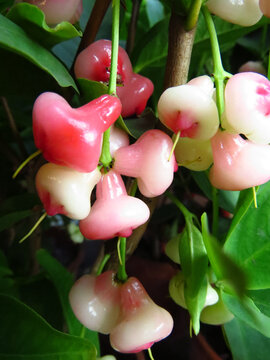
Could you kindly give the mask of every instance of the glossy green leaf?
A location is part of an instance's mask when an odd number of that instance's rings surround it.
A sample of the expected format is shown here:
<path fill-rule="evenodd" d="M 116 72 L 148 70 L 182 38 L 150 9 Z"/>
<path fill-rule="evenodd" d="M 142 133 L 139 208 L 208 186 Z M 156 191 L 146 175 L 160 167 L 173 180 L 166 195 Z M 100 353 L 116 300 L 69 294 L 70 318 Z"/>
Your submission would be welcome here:
<path fill-rule="evenodd" d="M 33 215 L 33 211 L 31 210 L 24 210 L 20 211 L 15 211 L 7 214 L 0 217 L 0 231 L 2 231 L 9 228 L 21 220 L 22 220 Z"/>
<path fill-rule="evenodd" d="M 198 334 L 200 327 L 200 315 L 205 303 L 207 284 L 206 275 L 208 267 L 208 259 L 201 232 L 198 229 L 193 223 L 193 221 L 186 219 L 186 226 L 179 244 L 179 253 L 182 270 L 185 277 L 186 283 L 184 295 L 185 299 L 191 318 L 193 327 L 195 334 Z"/>
<path fill-rule="evenodd" d="M 270 317 L 269 317 L 262 313 L 259 309 L 254 303 L 251 298 L 245 296 L 240 300 L 236 297 L 225 292 L 221 291 L 221 295 L 223 300 L 225 304 L 228 308 L 236 317 L 244 322 L 248 325 L 261 333 L 265 336 L 269 338 L 270 336 Z"/>
<path fill-rule="evenodd" d="M 77 80 L 81 94 L 85 103 L 87 103 L 105 94 L 108 94 L 108 87 L 104 84 L 100 82 L 90 80 L 82 78 L 78 78 Z"/>
<path fill-rule="evenodd" d="M 8 18 L 16 24 L 20 26 L 28 35 L 30 37 L 39 43 L 47 47 L 51 47 L 63 41 L 71 39 L 75 37 L 82 36 L 82 33 L 75 28 L 71 23 L 65 21 L 59 24 L 54 27 L 49 27 L 46 23 L 44 13 L 36 6 L 26 3 L 18 3 L 10 9 L 7 15 Z"/>
<path fill-rule="evenodd" d="M 14 52 L 24 57 L 49 74 L 57 81 L 60 86 L 65 87 L 72 86 L 76 91 L 77 89 L 76 84 L 71 76 L 67 70 L 59 60 L 46 49 L 28 37 L 24 31 L 18 26 L 4 16 L 0 15 L 0 45 L 7 50 Z"/>
<path fill-rule="evenodd" d="M 242 192 L 234 219 L 233 220 L 224 246 L 225 252 L 246 272 L 248 281 L 247 288 L 252 290 L 270 288 L 270 273 L 269 269 L 270 259 L 270 229 L 269 222 L 270 204 L 269 200 L 270 194 L 270 182 L 260 186 L 257 192 L 258 209 L 254 208 L 253 194 L 251 189 Z"/>
<path fill-rule="evenodd" d="M 77 319 L 74 314 L 69 303 L 69 292 L 74 282 L 73 276 L 54 258 L 46 251 L 46 250 L 42 249 L 37 252 L 37 259 L 39 263 L 45 270 L 49 278 L 54 284 L 59 296 L 63 311 L 69 331 L 71 335 L 81 336 L 82 332 L 84 335 L 84 337 L 92 341 L 95 345 L 99 353 L 99 343 L 97 333 L 89 330 L 84 327 Z"/>
<path fill-rule="evenodd" d="M 270 317 L 270 289 L 264 289 L 262 290 L 251 290 L 247 292 L 247 294 L 253 301 L 260 311 L 269 317 Z"/>
<path fill-rule="evenodd" d="M 270 339 L 264 336 L 259 332 L 250 327 L 240 320 L 236 318 L 228 323 L 224 325 L 225 334 L 229 344 L 231 352 L 232 352 L 233 360 L 260 360 L 269 358 L 270 348 Z"/>
<path fill-rule="evenodd" d="M 146 108 L 142 114 L 138 117 L 125 119 L 124 122 L 129 131 L 132 135 L 134 137 L 137 139 L 145 132 L 149 130 L 154 129 L 156 124 L 157 120 L 153 112 L 148 108 Z"/>
<path fill-rule="evenodd" d="M 92 343 L 88 340 L 62 333 L 53 328 L 41 317 L 30 308 L 14 298 L 4 295 L 0 295 L 0 317 L 1 321 L 0 334 L 0 356 L 1 360 L 16 360 L 20 359 L 27 360 L 33 359 L 48 360 L 92 360 L 96 359 L 96 351 Z"/>
<path fill-rule="evenodd" d="M 202 225 L 202 231 L 203 239 L 207 252 L 209 259 L 216 276 L 219 281 L 219 285 L 224 288 L 228 288 L 236 292 L 240 297 L 244 294 L 246 287 L 246 278 L 245 274 L 237 264 L 224 252 L 222 247 L 218 241 L 209 233 L 208 229 L 207 216 L 205 212 L 201 217 Z"/>

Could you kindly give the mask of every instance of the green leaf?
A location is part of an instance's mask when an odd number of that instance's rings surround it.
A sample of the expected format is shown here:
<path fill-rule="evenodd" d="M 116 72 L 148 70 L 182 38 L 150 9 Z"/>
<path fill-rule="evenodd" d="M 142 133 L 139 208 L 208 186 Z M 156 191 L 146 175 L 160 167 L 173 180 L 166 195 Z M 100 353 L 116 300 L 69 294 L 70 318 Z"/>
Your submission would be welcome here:
<path fill-rule="evenodd" d="M 206 275 L 208 267 L 208 259 L 201 232 L 193 224 L 192 220 L 186 219 L 186 226 L 179 244 L 179 253 L 182 270 L 186 280 L 186 284 L 184 293 L 185 299 L 189 312 L 190 313 L 195 334 L 198 334 L 200 329 L 200 315 L 205 303 L 207 284 Z"/>
<path fill-rule="evenodd" d="M 7 15 L 8 18 L 23 29 L 27 33 L 29 37 L 41 44 L 47 47 L 51 47 L 61 42 L 80 36 L 82 36 L 82 32 L 77 30 L 70 22 L 62 22 L 54 27 L 50 27 L 46 24 L 45 17 L 44 13 L 36 6 L 26 3 L 19 3 L 11 8 Z"/>
<path fill-rule="evenodd" d="M 224 325 L 225 334 L 229 344 L 233 356 L 233 360 L 258 360 L 267 359 L 269 355 L 270 351 L 270 339 L 262 335 L 262 334 L 248 326 L 242 321 L 236 318 L 228 323 Z"/>
<path fill-rule="evenodd" d="M 63 310 L 64 316 L 66 320 L 69 331 L 69 333 L 73 335 L 80 336 L 84 332 L 84 337 L 92 341 L 95 345 L 99 353 L 99 345 L 97 333 L 88 329 L 85 329 L 83 325 L 78 321 L 73 312 L 69 303 L 69 298 L 68 298 L 70 290 L 73 285 L 74 281 L 73 276 L 54 258 L 46 251 L 46 250 L 42 249 L 37 252 L 37 259 L 39 263 L 45 270 L 49 278 L 53 283 L 58 293 Z"/>
<path fill-rule="evenodd" d="M 270 256 L 270 231 L 269 222 L 270 204 L 269 200 L 270 192 L 270 182 L 260 186 L 257 192 L 258 209 L 254 208 L 253 195 L 252 190 L 247 190 L 241 193 L 236 213 L 231 225 L 224 247 L 225 252 L 239 265 L 247 275 L 248 284 L 247 288 L 251 290 L 270 288 L 270 274 L 269 270 Z"/>
<path fill-rule="evenodd" d="M 240 268 L 228 255 L 224 253 L 223 249 L 219 243 L 214 237 L 209 234 L 208 227 L 207 216 L 205 212 L 201 217 L 202 227 L 202 232 L 204 244 L 206 248 L 210 263 L 216 276 L 219 281 L 219 287 L 228 288 L 231 292 L 232 290 L 241 297 L 246 289 L 246 277 L 244 272 Z"/>
<path fill-rule="evenodd" d="M 35 359 L 46 360 L 94 360 L 96 357 L 96 352 L 94 347 L 90 341 L 62 333 L 54 329 L 41 317 L 30 308 L 14 298 L 0 294 L 0 317 L 1 321 L 0 334 L 0 356 L 1 360 L 18 360 L 18 358 L 25 360 Z"/>
<path fill-rule="evenodd" d="M 33 215 L 33 211 L 31 210 L 24 210 L 22 211 L 15 211 L 0 217 L 0 231 L 2 231 L 9 228 L 21 220 L 31 216 Z"/>
<path fill-rule="evenodd" d="M 135 118 L 129 118 L 124 121 L 125 124 L 128 129 L 130 134 L 137 139 L 145 132 L 149 130 L 154 129 L 157 121 L 157 119 L 151 109 L 148 108 L 144 110 L 144 111 L 139 117 Z"/>
<path fill-rule="evenodd" d="M 58 59 L 54 56 L 46 49 L 38 44 L 28 37 L 24 31 L 18 26 L 8 19 L 1 15 L 0 16 L 0 45 L 7 50 L 14 52 L 24 57 L 49 74 L 57 81 L 60 86 L 65 87 L 72 86 L 76 91 L 77 89 L 76 84 L 71 76 L 67 70 Z"/>
<path fill-rule="evenodd" d="M 253 301 L 260 311 L 269 317 L 270 317 L 270 289 L 265 289 L 263 290 L 251 290 L 247 292 L 247 294 Z"/>
<path fill-rule="evenodd" d="M 265 336 L 269 338 L 270 336 L 270 317 L 269 317 L 262 313 L 254 303 L 249 297 L 245 296 L 240 300 L 234 296 L 227 293 L 221 291 L 221 295 L 223 300 L 225 304 L 232 313 L 239 319 L 243 321 L 248 325 L 261 333 Z"/>

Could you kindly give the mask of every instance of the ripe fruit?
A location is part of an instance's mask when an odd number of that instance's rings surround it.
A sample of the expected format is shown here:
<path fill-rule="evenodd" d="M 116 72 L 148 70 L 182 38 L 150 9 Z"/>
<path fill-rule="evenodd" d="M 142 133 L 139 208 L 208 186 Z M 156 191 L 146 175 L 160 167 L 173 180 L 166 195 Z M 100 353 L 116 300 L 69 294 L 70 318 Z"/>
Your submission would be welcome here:
<path fill-rule="evenodd" d="M 140 282 L 135 278 L 129 278 L 121 287 L 121 311 L 119 320 L 117 324 L 112 330 L 110 334 L 110 341 L 113 348 L 118 351 L 124 353 L 135 353 L 151 347 L 153 343 L 161 340 L 168 336 L 171 332 L 173 327 L 173 320 L 170 314 L 164 309 L 155 304 L 148 295 Z"/>
<path fill-rule="evenodd" d="M 225 110 L 224 117 L 222 124 L 225 129 L 231 132 L 239 134 L 244 134 L 246 137 L 254 142 L 262 144 L 266 144 L 270 143 L 270 81 L 265 77 L 256 73 L 249 72 L 245 73 L 239 73 L 233 76 L 229 79 L 225 88 Z"/>
<path fill-rule="evenodd" d="M 83 9 L 83 5 L 82 0 L 28 0 L 24 0 L 24 2 L 27 2 L 38 7 L 43 11 L 45 15 L 45 19 L 48 25 L 55 25 L 63 21 L 67 21 L 73 24 L 78 21 L 82 13 Z"/>
<path fill-rule="evenodd" d="M 114 280 L 115 274 L 111 271 L 107 271 L 97 277 L 93 275 L 85 275 L 76 281 L 69 294 L 69 298 L 70 304 L 75 315 L 82 324 L 93 331 L 97 331 L 104 334 L 108 334 L 116 325 L 118 321 L 120 312 L 120 287 Z"/>
<path fill-rule="evenodd" d="M 98 183 L 96 191 L 96 200 L 88 217 L 83 220 L 79 224 L 81 233 L 88 239 L 96 240 L 99 239 L 109 239 L 118 236 L 127 237 L 131 235 L 133 229 L 136 228 L 144 223 L 148 220 L 150 212 L 146 204 L 139 199 L 131 196 L 128 196 L 121 176 L 111 169 L 107 174 L 103 175 L 100 182 Z"/>
<path fill-rule="evenodd" d="M 40 168 L 36 176 L 36 186 L 38 194 L 48 215 L 53 216 L 57 214 L 63 214 L 73 219 L 78 219 L 76 220 L 84 219 L 89 214 L 91 206 L 90 202 L 91 192 L 100 179 L 101 175 L 99 170 L 97 169 L 89 173 L 78 172 L 72 169 L 62 166 L 50 163 L 47 163 Z"/>
<path fill-rule="evenodd" d="M 169 187 L 172 181 L 176 163 L 174 155 L 171 157 L 170 161 L 168 161 L 173 144 L 171 138 L 166 134 L 159 130 L 148 130 L 132 145 L 121 148 L 116 151 L 114 156 L 115 160 L 114 166 L 114 170 L 123 175 L 129 176 L 137 178 L 139 190 L 144 196 L 153 197 L 160 195 Z"/>
<path fill-rule="evenodd" d="M 216 15 L 229 22 L 243 26 L 250 26 L 255 24 L 261 19 L 262 13 L 259 6 L 259 0 L 236 0 L 238 1 L 232 0 L 207 0 L 206 5 L 211 12 Z"/>
<path fill-rule="evenodd" d="M 129 137 L 127 133 L 123 130 L 113 125 L 112 124 L 110 131 L 110 153 L 112 157 L 113 157 L 116 150 L 122 147 L 130 145 L 129 144 Z"/>
<path fill-rule="evenodd" d="M 266 145 L 256 144 L 248 140 L 244 140 L 241 136 L 231 134 L 225 131 L 219 131 L 211 140 L 214 160 L 214 164 L 211 169 L 209 174 L 209 178 L 213 186 L 219 189 L 228 190 L 240 190 L 266 183 L 270 178 L 270 146 Z"/>
<path fill-rule="evenodd" d="M 117 94 L 121 101 L 122 105 L 122 116 L 125 117 L 135 114 L 139 115 L 145 108 L 147 102 L 153 91 L 153 84 L 149 79 L 138 74 L 133 73 L 131 62 L 126 52 L 123 48 L 119 47 L 118 54 L 117 79 Z M 98 40 L 90 45 L 79 54 L 75 62 L 74 71 L 77 78 L 86 78 L 86 79 L 108 83 L 110 78 L 111 56 L 111 40 Z"/>
<path fill-rule="evenodd" d="M 239 74 L 241 72 L 253 72 L 261 74 L 265 76 L 266 74 L 266 70 L 261 61 L 249 61 L 240 66 L 240 67 L 238 70 Z"/>
<path fill-rule="evenodd" d="M 118 98 L 108 95 L 104 95 L 77 109 L 73 109 L 66 101 L 66 100 L 56 93 L 47 92 L 42 94 L 36 99 L 33 110 L 33 131 L 36 147 L 41 150 L 45 159 L 50 162 L 69 167 L 81 172 L 91 172 L 96 168 L 99 160 L 101 150 L 102 136 L 103 132 L 109 128 L 117 119 L 121 112 L 121 104 Z"/>
<path fill-rule="evenodd" d="M 214 88 L 210 77 L 206 76 L 201 76 L 184 85 L 169 88 L 163 92 L 158 103 L 158 113 L 161 122 L 175 133 L 181 132 L 180 137 L 187 137 L 200 140 L 208 140 L 215 134 L 219 126 L 219 119 L 216 105 L 213 99 Z"/>

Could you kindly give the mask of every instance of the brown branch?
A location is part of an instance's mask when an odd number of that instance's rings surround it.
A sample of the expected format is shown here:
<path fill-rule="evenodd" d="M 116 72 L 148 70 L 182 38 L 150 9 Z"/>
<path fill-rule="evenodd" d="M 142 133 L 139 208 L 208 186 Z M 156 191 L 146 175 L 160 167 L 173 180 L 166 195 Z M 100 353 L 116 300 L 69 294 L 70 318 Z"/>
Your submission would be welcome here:
<path fill-rule="evenodd" d="M 185 28 L 185 18 L 182 17 L 172 12 L 171 16 L 169 28 L 169 45 L 168 52 L 165 75 L 164 88 L 185 84 L 187 81 L 191 55 L 193 46 L 196 27 L 190 31 L 186 32 L 184 26 Z"/>
<path fill-rule="evenodd" d="M 129 27 L 127 42 L 126 46 L 126 50 L 129 56 L 130 56 L 131 53 L 133 49 L 135 41 L 136 31 L 137 24 L 139 13 L 141 2 L 141 0 L 133 0 L 133 2 L 132 13 L 130 22 Z"/>
<path fill-rule="evenodd" d="M 21 152 L 22 158 L 26 158 L 28 155 L 22 139 L 18 130 L 17 127 L 16 123 L 10 108 L 7 100 L 5 97 L 1 97 L 1 100 L 2 104 L 7 116 L 11 130 L 12 130 L 13 136 L 18 145 L 19 148 Z"/>
<path fill-rule="evenodd" d="M 77 54 L 80 52 L 92 43 L 95 39 L 101 24 L 109 6 L 111 2 L 111 0 L 96 0 L 95 4 L 93 8 L 87 24 L 82 38 L 79 46 Z"/>

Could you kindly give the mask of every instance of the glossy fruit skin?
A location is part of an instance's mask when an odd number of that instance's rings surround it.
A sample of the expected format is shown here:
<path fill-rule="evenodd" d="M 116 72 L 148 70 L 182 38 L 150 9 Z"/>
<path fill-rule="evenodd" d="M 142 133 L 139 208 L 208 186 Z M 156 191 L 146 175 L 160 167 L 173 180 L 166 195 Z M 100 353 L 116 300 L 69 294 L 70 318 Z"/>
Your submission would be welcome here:
<path fill-rule="evenodd" d="M 95 185 L 97 184 L 101 177 L 100 171 L 97 169 L 89 173 L 78 172 L 70 168 L 50 163 L 47 163 L 40 168 L 36 176 L 35 181 L 38 194 L 48 215 L 53 216 L 57 214 L 63 214 L 73 219 L 80 220 L 87 217 L 90 211 L 91 206 L 90 201 L 91 193 Z"/>
<path fill-rule="evenodd" d="M 155 304 L 148 295 L 139 280 L 133 277 L 126 280 L 128 281 L 121 286 L 121 309 L 120 318 L 117 325 L 112 330 L 110 334 L 110 342 L 113 348 L 118 351 L 124 353 L 137 353 L 152 346 L 153 343 L 161 340 L 168 336 L 171 332 L 173 327 L 173 320 L 170 314 L 164 309 Z"/>
<path fill-rule="evenodd" d="M 211 140 L 214 160 L 214 164 L 210 170 L 209 177 L 210 181 L 215 188 L 226 190 L 241 190 L 262 184 L 270 180 L 270 146 L 266 145 L 256 144 L 248 140 L 244 140 L 241 136 L 232 134 L 225 131 L 219 131 Z"/>
<path fill-rule="evenodd" d="M 42 151 L 44 158 L 48 161 L 59 165 L 66 166 L 81 172 L 91 172 L 96 168 L 99 160 L 101 149 L 103 132 L 109 128 L 117 119 L 120 115 L 121 111 L 121 104 L 118 98 L 108 95 L 104 95 L 77 109 L 73 109 L 66 101 L 66 100 L 56 93 L 47 92 L 42 94 L 36 99 L 33 110 L 33 133 L 36 146 Z"/>
<path fill-rule="evenodd" d="M 63 21 L 67 21 L 73 24 L 78 21 L 82 13 L 83 9 L 83 5 L 82 0 L 24 0 L 24 2 L 27 2 L 38 7 L 43 11 L 45 15 L 45 19 L 48 25 L 55 25 Z"/>
<path fill-rule="evenodd" d="M 117 94 L 121 101 L 122 105 L 122 116 L 127 117 L 134 114 L 138 115 L 142 113 L 146 106 L 146 104 L 154 89 L 152 82 L 149 79 L 138 74 L 133 73 L 132 65 L 126 51 L 119 45 L 118 52 L 117 83 Z M 77 78 L 85 78 L 91 80 L 109 83 L 111 60 L 111 40 L 98 40 L 90 45 L 80 53 L 76 59 L 74 67 L 74 71 Z"/>
<path fill-rule="evenodd" d="M 259 6 L 259 0 L 210 0 L 206 2 L 206 5 L 211 12 L 216 15 L 229 22 L 243 26 L 251 26 L 255 24 L 259 21 L 262 16 L 262 13 Z"/>
<path fill-rule="evenodd" d="M 214 89 L 213 83 L 209 76 L 202 76 L 192 80 L 187 84 L 169 88 L 163 92 L 158 103 L 158 113 L 161 122 L 175 133 L 180 132 L 180 137 L 187 137 L 200 140 L 208 140 L 215 134 L 219 126 L 219 119 L 216 105 L 213 99 Z"/>
<path fill-rule="evenodd" d="M 225 110 L 222 122 L 223 127 L 227 130 L 239 134 L 244 134 L 246 137 L 254 142 L 262 144 L 266 144 L 270 143 L 270 81 L 265 77 L 257 73 L 249 72 L 236 74 L 229 79 L 225 88 Z"/>
<path fill-rule="evenodd" d="M 96 277 L 93 275 L 85 275 L 76 281 L 69 294 L 69 298 L 70 304 L 75 315 L 81 323 L 89 329 L 105 334 L 109 334 L 116 325 L 119 319 L 120 313 L 120 289 L 119 284 L 116 283 L 114 279 L 116 274 L 111 271 L 107 271 Z"/>
<path fill-rule="evenodd" d="M 120 148 L 115 153 L 115 157 L 114 170 L 123 175 L 137 178 L 138 186 L 141 193 L 147 197 L 154 197 L 162 194 L 172 183 L 176 164 L 174 154 L 169 161 L 168 161 L 173 144 L 171 138 L 166 134 L 159 130 L 147 130 L 135 143 L 129 146 Z"/>
<path fill-rule="evenodd" d="M 96 195 L 96 200 L 88 217 L 81 221 L 79 225 L 81 233 L 88 239 L 95 240 L 101 239 L 106 240 L 118 236 L 129 237 L 135 227 L 136 228 L 144 223 L 148 220 L 150 213 L 146 204 L 139 199 L 131 196 L 128 196 L 121 175 L 112 170 L 102 176 L 101 181 L 97 184 Z"/>

